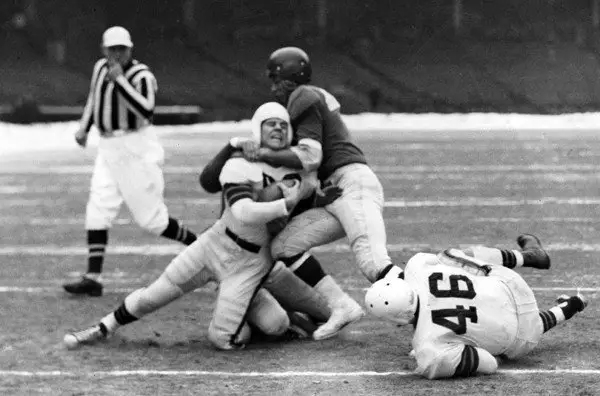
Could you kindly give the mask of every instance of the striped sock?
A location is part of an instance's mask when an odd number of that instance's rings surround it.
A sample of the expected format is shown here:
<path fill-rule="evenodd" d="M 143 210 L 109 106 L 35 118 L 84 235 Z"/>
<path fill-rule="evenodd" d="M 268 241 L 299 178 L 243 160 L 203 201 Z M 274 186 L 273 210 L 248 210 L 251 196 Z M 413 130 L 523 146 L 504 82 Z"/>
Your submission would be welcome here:
<path fill-rule="evenodd" d="M 139 319 L 135 317 L 126 309 L 124 301 L 115 311 L 106 316 L 101 320 L 101 324 L 106 328 L 108 333 L 112 333 L 119 327 L 130 323 Z"/>
<path fill-rule="evenodd" d="M 105 230 L 87 230 L 88 256 L 88 268 L 87 272 L 93 274 L 100 274 L 102 271 L 104 257 L 108 240 L 108 230 L 104 229 Z"/>
<path fill-rule="evenodd" d="M 497 249 L 501 252 L 502 258 L 502 265 L 508 268 L 514 269 L 516 267 L 523 266 L 524 261 L 521 252 L 515 250 Z"/>
<path fill-rule="evenodd" d="M 161 235 L 169 239 L 177 241 L 189 246 L 194 242 L 197 238 L 196 234 L 184 226 L 180 224 L 178 220 L 170 217 L 168 224 L 166 228 Z"/>
<path fill-rule="evenodd" d="M 557 307 L 552 308 L 552 309 L 544 311 L 540 311 L 539 314 L 541 320 L 543 325 L 543 331 L 544 333 L 548 331 L 554 327 L 558 324 L 558 320 L 556 314 L 555 316 L 556 310 L 552 311 Z M 564 320 L 564 316 L 561 311 L 558 317 L 562 317 L 562 320 Z"/>

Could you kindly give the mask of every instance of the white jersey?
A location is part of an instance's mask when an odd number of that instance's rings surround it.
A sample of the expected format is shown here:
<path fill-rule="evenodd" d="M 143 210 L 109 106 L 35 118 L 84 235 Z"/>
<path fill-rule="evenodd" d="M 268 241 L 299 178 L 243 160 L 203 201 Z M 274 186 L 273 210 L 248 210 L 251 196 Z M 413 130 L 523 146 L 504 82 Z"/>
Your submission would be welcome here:
<path fill-rule="evenodd" d="M 405 269 L 405 280 L 418 291 L 419 299 L 418 317 L 412 342 L 417 362 L 417 373 L 431 378 L 452 375 L 461 361 L 465 345 L 484 349 L 494 356 L 504 353 L 514 342 L 517 335 L 518 323 L 517 313 L 512 293 L 504 282 L 498 278 L 472 274 L 459 267 L 441 263 L 435 254 L 419 253 L 409 260 Z"/>
<path fill-rule="evenodd" d="M 312 185 L 312 188 L 308 189 L 306 195 L 300 198 L 302 199 L 308 198 L 314 191 L 318 184 L 317 176 L 316 172 L 311 172 L 309 173 L 303 170 L 297 170 L 284 167 L 274 167 L 268 164 L 259 162 L 253 163 L 259 166 L 263 175 L 263 188 L 273 183 L 279 182 L 283 180 L 298 180 L 304 183 L 308 183 Z"/>
<path fill-rule="evenodd" d="M 250 162 L 245 159 L 240 157 L 236 157 L 228 160 L 222 170 L 220 176 L 219 180 L 225 191 L 225 186 L 229 184 L 251 186 L 253 192 L 253 196 L 256 197 L 259 191 L 270 184 L 286 179 L 297 179 L 303 182 L 308 179 L 306 172 L 298 171 L 283 167 L 273 167 L 267 164 L 260 162 Z M 220 221 L 224 222 L 226 227 L 233 231 L 236 235 L 245 240 L 261 246 L 263 246 L 270 242 L 271 237 L 266 224 L 257 224 L 245 223 L 236 218 L 232 213 L 228 201 L 224 200 L 225 206 Z"/>

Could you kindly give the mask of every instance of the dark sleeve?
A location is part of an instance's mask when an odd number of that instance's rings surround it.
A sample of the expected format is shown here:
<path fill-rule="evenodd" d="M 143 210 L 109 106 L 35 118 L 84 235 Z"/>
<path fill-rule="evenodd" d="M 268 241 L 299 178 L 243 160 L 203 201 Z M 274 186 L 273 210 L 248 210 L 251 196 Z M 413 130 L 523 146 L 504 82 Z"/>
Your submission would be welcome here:
<path fill-rule="evenodd" d="M 216 154 L 204 168 L 199 177 L 199 182 L 202 188 L 209 193 L 216 193 L 222 190 L 222 186 L 220 185 L 219 178 L 221 172 L 226 162 L 236 150 L 235 148 L 228 143 L 220 152 Z"/>
<path fill-rule="evenodd" d="M 316 104 L 309 107 L 293 121 L 295 139 L 296 143 L 304 139 L 311 139 L 323 144 L 323 117 L 318 106 Z"/>

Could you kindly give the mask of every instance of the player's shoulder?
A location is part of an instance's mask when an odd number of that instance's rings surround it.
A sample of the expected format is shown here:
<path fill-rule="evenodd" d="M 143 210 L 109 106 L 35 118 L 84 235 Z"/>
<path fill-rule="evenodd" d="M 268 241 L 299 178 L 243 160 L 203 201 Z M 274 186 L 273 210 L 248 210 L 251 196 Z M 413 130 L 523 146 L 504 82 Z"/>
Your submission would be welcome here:
<path fill-rule="evenodd" d="M 288 103 L 288 110 L 292 119 L 299 116 L 312 106 L 321 102 L 323 98 L 319 88 L 309 85 L 300 85 L 291 93 Z"/>
<path fill-rule="evenodd" d="M 430 253 L 425 253 L 421 252 L 414 255 L 410 258 L 406 264 L 405 268 L 405 272 L 419 272 L 426 269 L 439 264 L 439 260 L 437 259 L 437 255 Z"/>
<path fill-rule="evenodd" d="M 227 183 L 246 183 L 251 182 L 253 183 L 262 181 L 262 170 L 257 164 L 248 161 L 242 157 L 234 157 L 227 160 L 221 171 L 219 178 L 221 184 L 223 185 Z"/>

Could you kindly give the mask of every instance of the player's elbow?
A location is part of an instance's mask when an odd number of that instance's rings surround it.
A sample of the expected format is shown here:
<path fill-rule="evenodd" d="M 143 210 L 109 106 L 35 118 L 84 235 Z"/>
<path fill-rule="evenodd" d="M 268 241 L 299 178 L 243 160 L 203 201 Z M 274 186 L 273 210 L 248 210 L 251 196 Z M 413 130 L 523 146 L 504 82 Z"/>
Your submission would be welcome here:
<path fill-rule="evenodd" d="M 221 186 L 217 179 L 212 178 L 210 174 L 207 172 L 203 171 L 199 176 L 199 183 L 202 188 L 207 192 L 211 194 L 217 193 L 221 190 Z"/>

